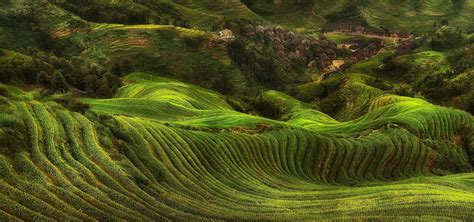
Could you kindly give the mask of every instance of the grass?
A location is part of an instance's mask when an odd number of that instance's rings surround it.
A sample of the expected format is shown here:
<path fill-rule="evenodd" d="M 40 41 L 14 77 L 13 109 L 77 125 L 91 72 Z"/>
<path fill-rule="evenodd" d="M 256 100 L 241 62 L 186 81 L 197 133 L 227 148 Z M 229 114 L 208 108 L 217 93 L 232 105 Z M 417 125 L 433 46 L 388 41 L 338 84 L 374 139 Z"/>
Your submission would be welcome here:
<path fill-rule="evenodd" d="M 144 73 L 135 73 L 124 78 L 129 84 L 120 89 L 116 98 L 104 100 L 86 99 L 95 114 L 82 115 L 65 110 L 55 103 L 41 103 L 24 93 L 27 100 L 11 99 L 5 114 L 12 113 L 24 124 L 31 150 L 9 155 L 0 155 L 0 194 L 3 200 L 0 205 L 0 217 L 4 219 L 43 220 L 157 220 L 249 220 L 257 217 L 263 220 L 380 219 L 466 220 L 474 217 L 474 173 L 469 173 L 438 177 L 432 174 L 433 169 L 443 167 L 432 158 L 436 153 L 450 156 L 468 171 L 467 156 L 461 147 L 451 141 L 462 133 L 461 126 L 473 126 L 472 116 L 461 111 L 432 105 L 422 100 L 388 95 L 373 99 L 368 113 L 361 117 L 347 122 L 340 122 L 287 95 L 274 91 L 265 92 L 261 99 L 282 108 L 287 120 L 273 120 L 235 112 L 225 101 L 223 96 L 212 91 L 170 79 L 151 76 Z M 261 124 L 268 126 L 262 131 L 258 130 Z M 359 80 L 354 76 L 354 84 Z"/>
<path fill-rule="evenodd" d="M 355 36 L 353 36 L 342 34 L 332 32 L 330 33 L 326 33 L 325 36 L 332 41 L 333 41 L 339 44 L 342 43 L 346 42 L 345 41 L 350 39 L 354 37 Z"/>
<path fill-rule="evenodd" d="M 396 59 L 401 62 L 405 62 L 419 68 L 419 70 L 427 72 L 438 73 L 443 73 L 449 70 L 449 66 L 446 60 L 445 54 L 441 52 L 431 51 L 425 51 L 417 53 L 401 56 Z"/>

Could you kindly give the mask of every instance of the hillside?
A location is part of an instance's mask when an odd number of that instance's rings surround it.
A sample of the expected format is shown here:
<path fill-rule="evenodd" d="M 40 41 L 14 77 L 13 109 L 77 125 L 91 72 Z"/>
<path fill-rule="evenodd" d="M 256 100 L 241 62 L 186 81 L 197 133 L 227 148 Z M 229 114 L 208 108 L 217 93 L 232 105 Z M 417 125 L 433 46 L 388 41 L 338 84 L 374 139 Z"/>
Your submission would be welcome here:
<path fill-rule="evenodd" d="M 351 20 L 353 24 L 357 24 L 362 21 L 372 27 L 387 27 L 392 30 L 408 32 L 415 31 L 425 31 L 430 29 L 436 21 L 438 23 L 443 18 L 448 18 L 454 25 L 462 27 L 472 27 L 474 5 L 473 1 L 429 0 L 422 1 L 418 0 L 405 0 L 401 1 L 381 0 L 365 0 L 355 1 L 345 0 L 329 1 L 325 0 L 303 1 L 290 1 L 286 0 L 271 2 L 263 0 L 249 0 L 247 4 L 251 9 L 264 18 L 277 23 L 286 25 L 295 28 L 302 28 L 310 31 L 315 28 L 321 27 L 326 23 L 337 23 L 341 21 L 347 22 Z M 289 20 L 288 17 L 295 18 Z"/>
<path fill-rule="evenodd" d="M 471 1 L 425 0 L 296 1 L 232 0 L 85 0 L 44 0 L 40 1 L 0 0 L 0 221 L 204 221 L 291 220 L 295 221 L 344 220 L 405 220 L 468 221 L 474 219 L 474 41 L 471 24 L 474 6 Z M 351 31 L 322 32 L 324 27 L 340 27 L 349 23 L 372 29 L 416 34 L 403 36 Z"/>
<path fill-rule="evenodd" d="M 270 92 L 264 95 L 270 99 L 284 100 L 292 115 L 290 120 L 283 122 L 236 113 L 217 93 L 165 79 L 153 78 L 143 74 L 135 74 L 126 78 L 134 82 L 120 90 L 116 98 L 107 100 L 86 100 L 98 116 L 86 116 L 64 110 L 54 102 L 42 102 L 34 100 L 32 95 L 19 92 L 3 107 L 2 127 L 4 136 L 15 129 L 22 133 L 16 135 L 25 147 L 21 149 L 11 147 L 2 153 L 2 217 L 32 220 L 69 219 L 73 220 L 108 219 L 143 220 L 158 219 L 182 220 L 217 219 L 250 219 L 256 216 L 267 219 L 307 219 L 326 218 L 329 213 L 333 219 L 354 218 L 419 218 L 421 212 L 436 212 L 426 217 L 466 219 L 472 218 L 472 173 L 440 178 L 432 177 L 432 172 L 454 163 L 460 172 L 471 170 L 468 157 L 452 139 L 462 136 L 461 126 L 472 126 L 474 120 L 466 113 L 429 105 L 421 101 L 395 97 L 381 97 L 372 104 L 372 110 L 363 118 L 350 122 L 340 123 L 324 115 L 310 110 L 288 97 Z M 396 181 L 392 179 L 425 176 L 426 177 Z M 416 122 L 409 116 L 425 116 Z M 443 146 L 444 150 L 430 148 Z M 346 207 L 349 200 L 352 207 Z"/>

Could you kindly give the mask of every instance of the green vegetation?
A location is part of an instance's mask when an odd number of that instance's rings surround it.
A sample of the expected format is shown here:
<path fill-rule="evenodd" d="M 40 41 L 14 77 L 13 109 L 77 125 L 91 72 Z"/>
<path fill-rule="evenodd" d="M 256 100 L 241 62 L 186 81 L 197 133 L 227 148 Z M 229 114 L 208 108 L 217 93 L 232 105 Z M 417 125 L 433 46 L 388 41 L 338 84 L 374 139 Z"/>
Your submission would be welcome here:
<path fill-rule="evenodd" d="M 472 63 L 473 47 L 468 35 L 463 34 L 459 29 L 448 26 L 437 27 L 431 32 L 422 37 L 416 39 L 408 40 L 404 43 L 388 44 L 374 56 L 351 65 L 344 72 L 344 81 L 351 79 L 356 75 L 365 76 L 364 84 L 381 90 L 386 93 L 393 93 L 398 95 L 422 98 L 436 104 L 450 106 L 473 113 L 472 105 L 474 88 L 472 86 Z M 331 84 L 333 78 L 317 83 L 308 83 L 306 89 L 299 86 L 298 93 L 294 96 L 309 102 L 321 99 L 330 103 L 340 103 L 341 97 L 347 97 L 343 91 L 336 87 L 331 87 L 333 93 L 322 93 L 320 86 L 315 91 L 307 87 L 311 86 Z M 348 44 L 353 38 L 344 38 L 336 36 L 341 43 Z M 337 116 L 340 110 L 329 110 L 322 111 Z M 347 84 L 345 88 L 352 89 L 351 85 Z M 323 109 L 327 109 L 327 106 L 318 105 Z M 443 34 L 448 29 L 450 34 Z M 324 99 L 330 95 L 332 98 Z"/>
<path fill-rule="evenodd" d="M 175 219 L 249 219 L 258 215 L 266 219 L 313 219 L 330 217 L 335 219 L 354 218 L 445 218 L 467 219 L 472 217 L 472 173 L 436 178 L 431 173 L 465 172 L 470 170 L 469 158 L 454 138 L 464 138 L 462 127 L 473 125 L 472 116 L 462 112 L 431 105 L 421 100 L 390 96 L 383 96 L 373 102 L 367 115 L 357 120 L 341 123 L 323 114 L 310 109 L 306 105 L 280 93 L 270 91 L 263 94 L 262 100 L 280 105 L 288 117 L 285 122 L 250 116 L 233 111 L 220 94 L 175 81 L 138 73 L 125 78 L 132 83 L 119 90 L 116 98 L 108 100 L 87 100 L 95 114 L 82 115 L 64 110 L 54 103 L 43 103 L 33 100 L 11 100 L 4 113 L 1 129 L 8 129 L 7 124 L 21 130 L 18 139 L 27 144 L 23 150 L 15 149 L 2 154 L 2 194 L 5 201 L 1 208 L 5 215 L 22 219 L 80 219 L 95 218 L 148 220 L 152 218 Z M 391 180 L 425 175 L 426 177 L 396 181 Z M 463 209 L 456 212 L 452 208 Z M 417 202 L 421 199 L 429 202 Z"/>
<path fill-rule="evenodd" d="M 331 1 L 325 0 L 303 1 L 284 0 L 278 1 L 253 0 L 243 2 L 251 9 L 264 18 L 275 23 L 285 25 L 291 28 L 300 29 L 311 31 L 327 23 L 352 20 L 356 24 L 361 22 L 372 27 L 387 27 L 391 30 L 410 32 L 412 31 L 419 32 L 430 30 L 434 22 L 440 24 L 443 18 L 448 19 L 452 25 L 467 28 L 471 25 L 473 18 L 473 13 L 474 5 L 471 1 L 431 0 L 408 0 L 400 2 L 396 2 L 391 0 L 363 0 L 359 1 L 345 0 L 336 0 Z"/>
<path fill-rule="evenodd" d="M 122 81 L 117 77 L 131 70 L 122 63 L 115 63 L 109 68 L 112 73 L 108 72 L 107 68 L 96 63 L 87 58 L 74 56 L 68 59 L 63 58 L 59 58 L 53 55 L 32 50 L 31 57 L 10 51 L 2 50 L 4 54 L 0 59 L 4 62 L 0 67 L 0 78 L 2 82 L 20 86 L 27 84 L 35 84 L 44 87 L 44 94 L 52 94 L 58 92 L 64 92 L 73 89 L 82 91 L 87 95 L 91 97 L 111 97 L 118 88 L 122 85 Z"/>
<path fill-rule="evenodd" d="M 468 221 L 474 218 L 474 49 L 470 23 L 474 6 L 471 1 L 440 0 L 408 1 L 376 0 L 281 0 L 277 1 L 257 0 L 153 0 L 44 0 L 40 1 L 0 0 L 0 221 L 174 221 L 271 220 L 309 221 L 330 220 L 433 220 L 437 221 L 452 220 Z M 386 34 L 390 31 L 413 32 L 417 36 L 381 36 L 359 33 L 333 32 L 326 36 L 318 31 L 323 25 L 342 26 L 346 24 L 381 30 Z"/>

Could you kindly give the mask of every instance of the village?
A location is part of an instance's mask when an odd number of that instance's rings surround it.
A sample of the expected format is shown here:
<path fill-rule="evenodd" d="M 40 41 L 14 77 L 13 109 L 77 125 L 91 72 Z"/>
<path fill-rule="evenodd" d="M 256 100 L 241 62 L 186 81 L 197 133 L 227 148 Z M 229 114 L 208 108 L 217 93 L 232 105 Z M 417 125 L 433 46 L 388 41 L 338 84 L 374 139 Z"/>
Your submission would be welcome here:
<path fill-rule="evenodd" d="M 242 35 L 246 37 L 255 37 L 263 40 L 266 39 L 270 41 L 274 48 L 276 55 L 279 60 L 297 60 L 307 67 L 312 69 L 319 68 L 325 68 L 332 65 L 332 60 L 337 59 L 337 43 L 333 42 L 326 38 L 326 36 L 322 35 L 315 37 L 284 30 L 281 26 L 272 27 L 256 26 L 250 24 L 246 24 L 238 35 Z M 231 41 L 236 38 L 236 34 L 227 28 L 217 33 L 218 38 L 224 41 Z"/>
<path fill-rule="evenodd" d="M 229 42 L 235 40 L 237 36 L 252 37 L 269 40 L 273 46 L 278 59 L 286 62 L 296 61 L 309 69 L 321 69 L 324 74 L 340 71 L 359 61 L 368 59 L 378 53 L 384 46 L 386 42 L 390 42 L 396 46 L 399 54 L 409 50 L 415 42 L 416 38 L 411 34 L 391 31 L 385 28 L 375 28 L 365 27 L 360 24 L 349 23 L 343 23 L 328 25 L 322 28 L 317 36 L 298 33 L 286 30 L 280 26 L 271 27 L 269 26 L 246 24 L 239 30 L 235 32 L 229 29 L 224 29 L 216 33 L 215 38 L 225 42 Z M 353 37 L 343 42 L 337 43 L 327 38 L 327 34 L 335 34 L 349 36 Z M 346 55 L 342 59 L 342 54 Z"/>

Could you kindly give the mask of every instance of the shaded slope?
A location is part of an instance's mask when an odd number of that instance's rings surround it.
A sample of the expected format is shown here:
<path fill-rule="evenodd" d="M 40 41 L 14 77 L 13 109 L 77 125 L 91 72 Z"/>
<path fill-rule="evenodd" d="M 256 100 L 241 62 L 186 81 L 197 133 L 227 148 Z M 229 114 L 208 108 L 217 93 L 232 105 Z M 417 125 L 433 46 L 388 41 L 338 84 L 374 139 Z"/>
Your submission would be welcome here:
<path fill-rule="evenodd" d="M 366 0 L 358 1 L 344 0 L 330 1 L 326 0 L 304 1 L 295 2 L 290 0 L 274 1 L 255 0 L 250 2 L 248 7 L 264 18 L 274 22 L 294 28 L 302 28 L 308 30 L 312 30 L 321 26 L 328 22 L 335 22 L 339 20 L 352 20 L 356 24 L 363 20 L 369 25 L 373 27 L 385 26 L 392 30 L 408 32 L 421 30 L 426 31 L 431 30 L 434 22 L 439 23 L 442 18 L 447 18 L 453 25 L 466 28 L 473 19 L 473 15 L 474 5 L 472 1 L 430 0 L 421 1 L 419 0 L 405 0 L 401 1 L 383 0 Z M 299 18 L 297 19 L 286 19 L 288 18 Z"/>
<path fill-rule="evenodd" d="M 243 18 L 255 20 L 261 20 L 259 16 L 251 11 L 242 3 L 238 0 L 224 0 L 176 1 L 164 0 L 144 1 L 124 0 L 120 1 L 106 0 L 73 1 L 69 0 L 50 0 L 51 3 L 79 16 L 85 20 L 98 23 L 102 22 L 107 23 L 134 24 L 154 24 L 173 25 L 197 28 L 205 30 L 209 30 L 214 28 L 226 19 L 234 19 Z"/>

